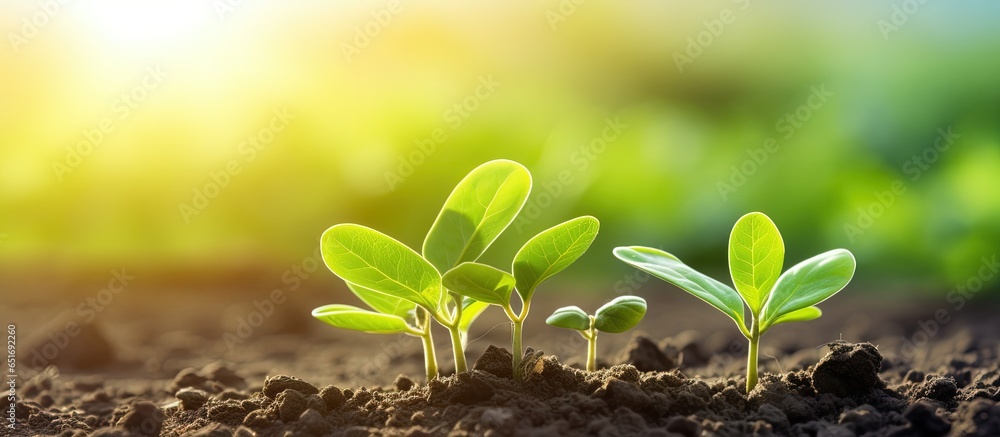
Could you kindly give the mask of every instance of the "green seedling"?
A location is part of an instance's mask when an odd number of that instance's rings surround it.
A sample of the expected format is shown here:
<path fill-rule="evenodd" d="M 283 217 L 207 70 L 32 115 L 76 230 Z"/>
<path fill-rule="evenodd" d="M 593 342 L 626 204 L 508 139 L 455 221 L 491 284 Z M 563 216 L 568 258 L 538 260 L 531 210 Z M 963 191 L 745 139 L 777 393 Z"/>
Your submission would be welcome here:
<path fill-rule="evenodd" d="M 665 280 L 715 307 L 734 320 L 741 332 L 749 341 L 747 372 L 747 393 L 757 385 L 757 356 L 760 337 L 772 327 L 781 323 L 814 320 L 823 314 L 816 305 L 837 293 L 849 283 L 855 273 L 856 261 L 851 252 L 845 249 L 835 249 L 810 258 L 781 273 L 784 255 L 784 246 L 781 236 L 773 222 L 764 213 L 754 212 L 739 218 L 731 233 L 729 243 L 729 266 L 735 289 L 698 272 L 683 263 L 675 256 L 660 250 L 646 247 L 619 247 L 614 249 L 615 256 L 632 266 Z M 749 325 L 744 318 L 745 306 L 750 310 Z"/>
<path fill-rule="evenodd" d="M 635 296 L 622 296 L 612 300 L 599 308 L 594 315 L 589 315 L 576 305 L 557 309 L 545 322 L 552 326 L 575 330 L 588 341 L 587 371 L 596 371 L 596 347 L 598 331 L 610 333 L 621 333 L 629 330 L 636 326 L 645 315 L 647 308 L 646 302 L 643 298 Z"/>
<path fill-rule="evenodd" d="M 314 317 L 336 327 L 374 333 L 401 333 L 422 337 L 428 381 L 438 375 L 430 324 L 431 318 L 448 329 L 451 336 L 457 373 L 468 371 L 464 351 L 470 325 L 489 305 L 451 293 L 442 284 L 442 273 L 464 262 L 477 260 L 516 217 L 527 199 L 531 186 L 531 175 L 521 164 L 506 160 L 494 160 L 481 165 L 468 174 L 450 194 L 425 239 L 421 255 L 400 242 L 376 230 L 356 224 L 338 224 L 326 230 L 321 237 L 321 251 L 324 262 L 332 272 L 346 281 L 351 291 L 374 311 L 343 305 L 327 305 L 313 310 Z"/>
<path fill-rule="evenodd" d="M 522 337 L 523 323 L 529 313 L 532 296 L 539 284 L 568 267 L 587 251 L 599 231 L 599 221 L 588 215 L 567 221 L 539 233 L 524 244 L 514 257 L 511 274 L 488 265 L 472 262 L 466 262 L 447 272 L 443 278 L 444 285 L 450 290 L 479 302 L 496 305 L 502 308 L 512 323 L 512 363 L 515 379 L 522 380 L 521 362 L 523 358 Z M 520 311 L 515 312 L 512 303 L 512 295 L 515 290 L 521 301 Z"/>

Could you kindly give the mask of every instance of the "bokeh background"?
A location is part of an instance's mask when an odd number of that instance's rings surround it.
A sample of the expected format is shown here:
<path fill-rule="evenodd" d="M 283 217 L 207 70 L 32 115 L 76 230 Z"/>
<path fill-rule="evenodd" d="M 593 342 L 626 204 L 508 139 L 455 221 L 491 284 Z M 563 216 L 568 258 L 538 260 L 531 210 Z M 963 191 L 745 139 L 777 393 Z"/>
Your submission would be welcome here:
<path fill-rule="evenodd" d="M 536 182 L 526 215 L 489 250 L 486 261 L 503 265 L 533 233 L 580 213 L 600 217 L 603 231 L 589 254 L 553 286 L 607 294 L 631 271 L 610 255 L 614 245 L 645 245 L 665 248 L 698 268 L 726 276 L 726 244 L 732 223 L 747 211 L 764 211 L 776 221 L 787 243 L 786 267 L 823 250 L 846 246 L 859 257 L 858 276 L 849 293 L 944 293 L 971 277 L 1000 244 L 1000 34 L 996 24 L 1000 6 L 991 2 L 838 2 L 834 4 L 746 1 L 700 2 L 391 2 L 208 0 L 74 2 L 13 0 L 0 4 L 0 183 L 0 285 L 3 293 L 56 302 L 65 296 L 93 294 L 120 268 L 136 276 L 143 289 L 210 290 L 244 303 L 288 284 L 284 274 L 315 253 L 320 232 L 335 223 L 354 222 L 375 227 L 417 248 L 452 186 L 474 166 L 495 157 L 517 160 L 532 170 Z M 321 268 L 308 280 L 313 288 L 343 293 L 336 278 Z M 886 197 L 895 180 L 904 191 Z"/>

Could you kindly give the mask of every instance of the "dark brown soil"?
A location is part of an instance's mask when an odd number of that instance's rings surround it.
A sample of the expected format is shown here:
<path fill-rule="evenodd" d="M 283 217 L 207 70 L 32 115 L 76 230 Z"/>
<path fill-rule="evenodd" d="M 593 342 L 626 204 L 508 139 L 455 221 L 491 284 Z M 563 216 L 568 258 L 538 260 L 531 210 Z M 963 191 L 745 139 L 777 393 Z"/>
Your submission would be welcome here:
<path fill-rule="evenodd" d="M 596 373 L 579 370 L 585 345 L 569 332 L 534 324 L 528 342 L 547 351 L 529 350 L 523 383 L 512 381 L 506 328 L 496 313 L 476 324 L 481 333 L 496 327 L 469 347 L 474 370 L 424 383 L 419 342 L 408 338 L 337 332 L 307 318 L 309 302 L 283 303 L 253 334 L 230 350 L 224 339 L 228 329 L 204 323 L 204 316 L 215 308 L 209 299 L 187 310 L 174 325 L 138 314 L 110 316 L 84 326 L 46 367 L 32 369 L 30 353 L 52 341 L 52 328 L 39 328 L 28 345 L 19 349 L 27 379 L 18 382 L 17 430 L 4 429 L 4 435 L 198 436 L 373 435 L 658 435 L 794 435 L 827 436 L 878 435 L 909 436 L 958 435 L 1000 436 L 1000 378 L 995 303 L 983 301 L 978 307 L 951 312 L 948 322 L 929 324 L 945 301 L 919 304 L 845 298 L 825 304 L 827 314 L 818 321 L 776 328 L 763 339 L 760 385 L 749 395 L 744 394 L 745 343 L 722 314 L 672 297 L 650 299 L 650 308 L 672 308 L 668 315 L 648 317 L 640 326 L 646 333 L 601 336 L 599 345 L 605 359 Z M 450 353 L 441 334 L 438 356 L 446 370 Z M 535 319 L 564 302 L 539 303 Z M 34 307 L 24 303 L 18 310 L 31 316 Z M 62 326 L 67 321 L 57 318 L 48 326 Z"/>

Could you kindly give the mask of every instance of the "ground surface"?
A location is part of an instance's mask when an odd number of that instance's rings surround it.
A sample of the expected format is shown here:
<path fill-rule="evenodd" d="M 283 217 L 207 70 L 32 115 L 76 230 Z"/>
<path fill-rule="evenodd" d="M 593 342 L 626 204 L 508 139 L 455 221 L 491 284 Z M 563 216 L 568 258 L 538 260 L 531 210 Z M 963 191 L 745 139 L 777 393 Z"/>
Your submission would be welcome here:
<path fill-rule="evenodd" d="M 247 435 L 629 435 L 1000 435 L 1000 384 L 997 304 L 984 297 L 960 308 L 944 299 L 865 299 L 858 293 L 840 295 L 823 304 L 825 315 L 818 321 L 778 326 L 764 338 L 761 353 L 762 383 L 748 396 L 742 392 L 746 342 L 723 314 L 673 289 L 645 288 L 651 311 L 634 334 L 602 335 L 598 345 L 604 369 L 592 374 L 580 371 L 585 345 L 577 334 L 540 323 L 555 307 L 575 303 L 593 310 L 601 301 L 584 298 L 565 303 L 550 296 L 535 303 L 526 331 L 526 344 L 542 351 L 526 361 L 527 382 L 515 383 L 510 377 L 508 329 L 498 311 L 486 314 L 474 328 L 468 355 L 475 371 L 452 377 L 446 333 L 436 335 L 444 378 L 424 384 L 419 341 L 405 336 L 378 336 L 338 331 L 308 318 L 308 310 L 319 302 L 307 291 L 269 307 L 259 298 L 245 302 L 206 293 L 179 299 L 153 293 L 118 300 L 93 316 L 73 305 L 62 309 L 28 297 L 0 304 L 2 314 L 15 314 L 18 332 L 17 428 L 1 435 Z M 9 406 L 5 396 L 0 403 L 6 413 Z M 255 307 L 269 315 L 254 316 Z"/>

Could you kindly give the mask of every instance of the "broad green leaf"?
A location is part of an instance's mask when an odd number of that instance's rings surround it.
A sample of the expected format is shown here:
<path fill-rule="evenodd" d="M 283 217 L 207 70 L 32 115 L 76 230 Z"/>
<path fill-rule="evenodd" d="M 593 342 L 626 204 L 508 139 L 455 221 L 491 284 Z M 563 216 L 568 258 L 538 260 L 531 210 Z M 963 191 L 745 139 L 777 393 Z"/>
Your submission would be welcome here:
<path fill-rule="evenodd" d="M 746 326 L 743 317 L 743 302 L 738 293 L 730 287 L 691 268 L 669 253 L 653 248 L 637 246 L 615 248 L 613 252 L 616 257 L 630 265 L 651 274 L 672 284 L 708 303 L 724 313 L 734 320 L 744 334 L 749 337 L 749 330 Z"/>
<path fill-rule="evenodd" d="M 515 284 L 514 278 L 509 274 L 493 267 L 483 264 L 471 262 L 465 262 L 447 272 L 442 279 L 446 288 L 456 293 L 482 302 L 504 306 L 509 306 L 511 292 Z"/>
<path fill-rule="evenodd" d="M 570 306 L 557 309 L 546 320 L 547 325 L 563 328 L 585 331 L 590 329 L 590 318 L 583 310 L 575 306 Z"/>
<path fill-rule="evenodd" d="M 351 292 L 371 308 L 381 313 L 394 315 L 409 320 L 416 306 L 413 302 L 354 284 L 348 282 L 347 285 Z"/>
<path fill-rule="evenodd" d="M 810 258 L 789 269 L 779 278 L 769 299 L 763 309 L 761 320 L 766 324 L 771 324 L 780 317 L 798 310 L 818 304 L 843 289 L 853 277 L 857 262 L 851 252 L 845 249 L 835 249 Z"/>
<path fill-rule="evenodd" d="M 398 333 L 414 333 L 414 329 L 408 326 L 405 320 L 397 316 L 369 311 L 348 305 L 325 305 L 312 310 L 313 317 L 333 326 L 340 328 L 373 333 L 391 334 Z"/>
<path fill-rule="evenodd" d="M 440 305 L 443 292 L 440 275 L 436 269 L 416 252 L 396 240 L 370 228 L 354 224 L 338 224 L 324 232 L 321 239 L 321 247 L 323 260 L 331 271 L 349 283 L 413 302 L 428 309 L 431 313 L 436 313 Z"/>
<path fill-rule="evenodd" d="M 512 272 L 517 284 L 516 289 L 524 302 L 530 301 L 536 287 L 545 280 L 568 267 L 587 251 L 599 232 L 599 220 L 590 216 L 583 216 L 565 222 L 543 231 L 526 242 L 514 257 Z"/>
<path fill-rule="evenodd" d="M 621 296 L 616 298 L 599 308 L 595 314 L 595 328 L 600 331 L 612 333 L 619 333 L 627 331 L 633 328 L 641 321 L 647 310 L 647 306 L 646 302 L 643 298 L 636 296 Z"/>
<path fill-rule="evenodd" d="M 771 327 L 783 323 L 814 320 L 818 318 L 822 315 L 822 311 L 817 306 L 812 306 L 804 308 L 780 316 L 775 320 L 769 324 L 763 325 L 761 328 L 761 334 Z"/>
<path fill-rule="evenodd" d="M 520 164 L 507 160 L 495 160 L 483 164 L 471 171 L 452 191 L 426 237 L 422 249 L 423 254 L 442 274 L 461 263 L 478 259 L 482 254 L 515 218 L 527 200 L 532 185 L 530 173 Z"/>
<path fill-rule="evenodd" d="M 753 314 L 758 314 L 781 273 L 784 255 L 784 245 L 778 229 L 764 213 L 754 212 L 745 215 L 738 220 L 732 230 L 729 242 L 729 262 L 731 275 L 736 289 L 746 302 Z"/>
<path fill-rule="evenodd" d="M 463 298 L 463 309 L 458 328 L 463 347 L 467 346 L 468 336 L 469 329 L 474 321 L 488 308 L 490 304 L 469 298 Z"/>

